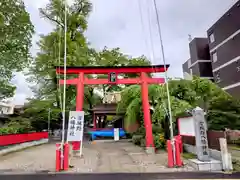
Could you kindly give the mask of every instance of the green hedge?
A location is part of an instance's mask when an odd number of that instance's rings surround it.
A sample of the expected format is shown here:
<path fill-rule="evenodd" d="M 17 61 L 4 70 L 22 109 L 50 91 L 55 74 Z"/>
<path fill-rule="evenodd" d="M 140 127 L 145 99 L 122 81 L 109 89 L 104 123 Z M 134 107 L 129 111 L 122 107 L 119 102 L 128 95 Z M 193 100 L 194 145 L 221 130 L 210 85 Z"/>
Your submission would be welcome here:
<path fill-rule="evenodd" d="M 33 129 L 29 120 L 30 119 L 25 118 L 17 117 L 16 118 L 12 118 L 10 122 L 7 123 L 7 124 L 0 128 L 0 135 L 15 134 L 19 134 L 31 132 Z"/>
<path fill-rule="evenodd" d="M 3 127 L 1 128 L 0 129 L 0 135 L 15 134 L 22 134 L 32 132 L 36 132 L 31 129 L 27 129 L 23 127 L 18 127 L 20 128 L 14 127 Z"/>
<path fill-rule="evenodd" d="M 31 131 L 27 130 L 24 128 L 9 127 L 4 127 L 0 128 L 0 135 L 15 134 L 21 134 L 30 132 Z"/>
<path fill-rule="evenodd" d="M 164 138 L 164 134 L 162 128 L 160 128 L 160 126 L 153 125 L 152 129 L 153 133 L 154 143 L 156 149 L 161 149 L 165 148 L 166 140 Z M 132 142 L 136 145 L 143 147 L 145 147 L 145 127 L 141 127 L 133 134 L 132 138 Z"/>

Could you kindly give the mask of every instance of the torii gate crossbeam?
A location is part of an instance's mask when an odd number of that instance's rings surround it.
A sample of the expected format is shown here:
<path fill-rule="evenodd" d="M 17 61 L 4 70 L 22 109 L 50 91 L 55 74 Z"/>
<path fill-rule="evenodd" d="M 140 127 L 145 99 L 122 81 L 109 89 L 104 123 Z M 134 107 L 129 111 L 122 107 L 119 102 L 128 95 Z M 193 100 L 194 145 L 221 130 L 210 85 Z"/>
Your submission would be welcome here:
<path fill-rule="evenodd" d="M 84 85 L 110 84 L 141 84 L 142 99 L 142 103 L 144 114 L 144 123 L 146 130 L 146 150 L 152 152 L 154 151 L 154 144 L 152 132 L 152 125 L 150 113 L 150 109 L 148 95 L 148 84 L 163 84 L 166 80 L 163 78 L 150 78 L 146 73 L 158 73 L 167 71 L 170 65 L 166 65 L 166 70 L 163 65 L 156 65 L 152 66 L 125 66 L 109 67 L 103 66 L 71 67 L 67 67 L 66 74 L 78 74 L 78 78 L 70 79 L 66 80 L 66 84 L 71 85 L 76 85 L 77 89 L 76 102 L 76 111 L 83 111 L 84 93 Z M 112 82 L 107 79 L 90 79 L 84 76 L 87 74 L 106 74 L 110 75 L 111 73 L 115 73 L 116 77 L 116 81 Z M 135 73 L 140 74 L 140 77 L 136 78 L 118 79 L 118 75 L 125 73 Z M 56 67 L 56 72 L 59 74 L 64 74 L 64 67 Z M 60 80 L 60 84 L 64 84 L 64 80 Z"/>

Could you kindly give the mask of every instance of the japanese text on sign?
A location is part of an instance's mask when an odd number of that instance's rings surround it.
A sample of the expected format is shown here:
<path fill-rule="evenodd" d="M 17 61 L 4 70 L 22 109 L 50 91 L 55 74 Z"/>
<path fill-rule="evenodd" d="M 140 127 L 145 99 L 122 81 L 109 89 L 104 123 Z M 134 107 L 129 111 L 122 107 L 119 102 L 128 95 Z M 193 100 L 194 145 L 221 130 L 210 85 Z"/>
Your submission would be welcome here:
<path fill-rule="evenodd" d="M 203 121 L 202 123 L 201 121 L 199 124 L 200 131 L 200 135 L 202 146 L 203 155 L 208 155 L 207 148 L 208 148 L 207 145 L 207 138 L 206 131 L 204 125 Z"/>
<path fill-rule="evenodd" d="M 84 120 L 84 112 L 82 111 L 70 111 L 69 118 L 68 129 L 67 140 L 70 141 L 82 141 L 83 134 Z"/>
<path fill-rule="evenodd" d="M 198 107 L 193 110 L 193 116 L 195 123 L 195 135 L 196 145 L 196 149 L 198 160 L 203 161 L 209 161 L 210 159 L 208 144 L 207 133 L 207 126 L 205 118 L 203 109 L 202 109 Z"/>

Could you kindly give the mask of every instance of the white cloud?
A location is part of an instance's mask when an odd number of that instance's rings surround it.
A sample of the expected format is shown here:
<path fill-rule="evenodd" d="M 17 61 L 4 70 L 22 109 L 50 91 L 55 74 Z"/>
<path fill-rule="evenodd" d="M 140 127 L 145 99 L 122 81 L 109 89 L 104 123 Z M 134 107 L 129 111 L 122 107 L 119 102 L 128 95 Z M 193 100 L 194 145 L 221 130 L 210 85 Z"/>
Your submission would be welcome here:
<path fill-rule="evenodd" d="M 154 50 L 156 59 L 152 62 L 155 64 L 162 64 L 161 52 L 157 30 L 155 13 L 153 10 L 152 0 L 92 0 L 93 4 L 93 11 L 90 16 L 89 21 L 89 28 L 86 35 L 91 44 L 98 49 L 107 46 L 111 48 L 120 47 L 122 51 L 130 55 L 137 56 L 144 54 L 149 57 L 151 53 L 151 41 L 154 46 Z M 199 37 L 206 36 L 206 30 L 237 0 L 228 0 L 224 1 L 214 0 L 183 0 L 179 1 L 175 0 L 165 0 L 159 1 L 157 0 L 157 6 L 159 11 L 162 30 L 163 41 L 165 50 L 166 60 L 170 65 L 169 72 L 169 76 L 182 76 L 181 64 L 189 58 L 188 45 L 188 34 L 190 34 L 194 37 L 199 36 Z M 36 33 L 34 37 L 33 43 L 36 43 L 39 34 L 45 34 L 51 31 L 52 27 L 47 21 L 40 18 L 39 15 L 38 8 L 44 6 L 49 0 L 40 0 L 36 1 L 30 0 L 24 0 L 26 4 L 28 12 L 30 13 L 32 21 L 35 27 Z M 22 100 L 29 91 L 23 88 L 16 96 L 16 99 Z M 150 11 L 150 19 L 152 34 L 152 41 L 149 37 L 148 14 L 148 6 Z M 141 23 L 140 12 L 138 6 L 138 1 L 141 4 L 144 24 Z M 35 44 L 32 49 L 33 55 L 37 50 L 38 48 Z M 145 27 L 143 32 L 142 26 Z"/>
<path fill-rule="evenodd" d="M 35 1 L 31 0 L 24 0 L 25 5 L 27 6 L 31 6 L 37 9 L 45 6 L 49 1 L 47 0 L 39 0 Z"/>
<path fill-rule="evenodd" d="M 152 0 L 120 0 L 93 0 L 94 9 L 89 19 L 89 28 L 87 33 L 87 37 L 94 47 L 99 48 L 104 46 L 113 47 L 120 47 L 125 52 L 134 56 L 139 56 L 144 54 L 150 57 L 151 51 L 151 41 L 154 47 L 155 58 L 153 61 L 154 64 L 163 64 L 160 45 L 157 28 L 157 22 Z M 164 0 L 162 1 L 157 1 L 157 6 L 160 18 L 166 61 L 170 64 L 169 73 L 170 76 L 182 76 L 182 71 L 181 66 L 183 62 L 187 60 L 189 56 L 188 41 L 188 34 L 191 34 L 193 38 L 197 36 L 206 37 L 206 31 L 236 0 L 221 1 L 221 3 L 217 0 L 194 0 L 183 0 L 179 1 L 173 0 Z M 150 39 L 148 20 L 148 16 L 150 16 L 150 28 L 152 31 L 152 39 Z M 139 1 L 142 9 L 143 23 L 141 23 L 141 18 L 139 8 L 138 9 Z M 148 15 L 148 7 L 150 12 Z M 142 27 L 144 25 L 144 33 Z"/>
<path fill-rule="evenodd" d="M 32 97 L 33 93 L 32 92 L 28 86 L 29 85 L 26 81 L 26 77 L 21 73 L 17 72 L 19 73 L 15 73 L 15 77 L 12 79 L 12 83 L 17 87 L 15 96 L 12 98 L 14 103 L 18 105 L 20 105 L 24 104 L 26 98 L 31 97 Z"/>

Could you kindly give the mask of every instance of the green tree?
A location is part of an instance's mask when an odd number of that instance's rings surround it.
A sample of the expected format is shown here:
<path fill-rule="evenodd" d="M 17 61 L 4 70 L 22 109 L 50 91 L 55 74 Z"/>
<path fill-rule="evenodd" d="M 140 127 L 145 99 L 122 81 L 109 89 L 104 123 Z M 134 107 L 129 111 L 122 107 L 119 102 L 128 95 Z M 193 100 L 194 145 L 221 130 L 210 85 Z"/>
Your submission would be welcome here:
<path fill-rule="evenodd" d="M 195 96 L 198 106 L 202 107 L 205 111 L 208 111 L 209 107 L 209 104 L 212 99 L 216 97 L 221 97 L 225 98 L 230 97 L 230 95 L 224 91 L 218 86 L 211 81 L 210 80 L 197 77 L 193 77 L 195 78 L 191 81 L 193 86 L 193 89 L 196 93 L 196 98 Z"/>
<path fill-rule="evenodd" d="M 208 126 L 209 129 L 212 130 L 224 130 L 225 128 L 234 129 L 238 130 L 240 127 L 240 102 L 232 97 L 228 96 L 215 96 L 209 103 L 209 108 L 207 116 Z"/>
<path fill-rule="evenodd" d="M 229 127 L 239 126 L 237 123 L 240 110 L 240 106 L 238 101 L 234 100 L 231 96 L 209 80 L 199 78 L 195 77 L 192 81 L 186 80 L 170 80 L 169 82 L 171 109 L 172 114 L 173 118 L 173 123 L 175 123 L 176 118 L 186 112 L 186 110 L 190 110 L 196 106 L 205 107 L 205 111 L 209 113 L 207 117 L 210 129 L 223 129 L 223 127 Z M 121 100 L 118 106 L 118 111 L 125 111 L 125 120 L 126 126 L 140 120 L 142 126 L 142 108 L 141 91 L 140 86 L 131 86 L 123 90 L 121 96 Z M 150 104 L 154 107 L 154 111 L 152 114 L 152 124 L 160 124 L 165 121 L 165 119 L 168 114 L 168 107 L 166 89 L 165 85 L 149 85 L 149 98 Z M 227 118 L 231 119 L 230 123 Z M 175 127 L 175 124 L 172 125 Z"/>
<path fill-rule="evenodd" d="M 13 96 L 14 94 L 15 87 L 8 82 L 12 79 L 14 71 L 22 71 L 26 67 L 27 67 L 31 60 L 29 51 L 31 46 L 31 40 L 34 30 L 28 13 L 25 9 L 24 2 L 21 0 L 2 0 L 0 3 L 0 42 L 1 40 L 0 47 L 0 88 L 0 98 L 4 98 Z"/>
<path fill-rule="evenodd" d="M 63 66 L 63 60 L 64 52 L 63 43 L 64 39 L 63 35 L 64 27 L 64 5 L 62 0 L 51 0 L 45 8 L 40 9 L 41 16 L 48 20 L 57 27 L 52 32 L 47 35 L 42 35 L 38 44 L 40 48 L 40 50 L 30 68 L 29 81 L 38 84 L 33 89 L 37 98 L 42 99 L 55 100 L 60 108 L 61 102 L 63 89 L 58 84 L 58 80 L 64 77 L 61 75 L 56 75 L 54 67 L 59 65 Z M 110 66 L 143 65 L 148 65 L 151 63 L 144 57 L 132 58 L 121 53 L 119 48 L 108 49 L 106 46 L 102 51 L 97 52 L 97 51 L 89 47 L 89 43 L 84 36 L 84 33 L 87 28 L 87 18 L 92 8 L 92 6 L 90 2 L 86 0 L 74 0 L 74 4 L 68 6 L 67 15 L 68 27 L 67 36 L 67 66 Z M 96 104 L 101 102 L 101 98 L 93 91 L 96 89 L 103 91 L 104 93 L 110 91 L 119 91 L 123 89 L 119 86 L 103 85 L 94 85 L 90 86 L 85 86 L 84 91 L 84 110 L 87 111 L 93 107 Z M 66 92 L 66 106 L 68 110 L 75 108 L 76 96 L 76 88 L 68 85 Z M 98 75 L 97 78 L 107 78 L 107 75 Z M 73 78 L 77 75 L 69 75 L 68 78 Z M 88 78 L 93 78 L 91 74 Z M 132 75 L 124 75 L 127 76 L 134 76 Z M 59 54 L 61 58 L 59 60 Z"/>
<path fill-rule="evenodd" d="M 240 107 L 240 103 L 219 87 L 210 80 L 204 79 L 198 77 L 194 77 L 192 81 L 185 80 L 175 81 L 169 81 L 170 87 L 171 95 L 184 100 L 191 104 L 193 108 L 199 106 L 203 108 L 207 114 L 206 119 L 207 117 L 208 127 L 211 130 L 223 130 L 226 128 L 234 129 L 239 127 Z"/>
<path fill-rule="evenodd" d="M 41 16 L 57 26 L 56 27 L 53 32 L 52 32 L 47 35 L 42 35 L 40 40 L 38 44 L 40 48 L 40 51 L 31 66 L 29 75 L 30 75 L 29 81 L 33 82 L 37 84 L 37 87 L 33 90 L 38 98 L 55 99 L 59 108 L 61 104 L 60 97 L 62 97 L 62 88 L 58 86 L 58 80 L 64 76 L 58 76 L 55 71 L 55 66 L 63 65 L 64 47 L 63 48 L 64 36 L 64 1 L 58 0 L 51 0 L 48 5 L 44 8 L 40 9 Z M 73 4 L 67 8 L 67 12 L 68 22 L 67 26 L 68 30 L 66 35 L 67 37 L 67 66 L 85 66 L 92 63 L 92 56 L 95 51 L 89 47 L 88 49 L 88 44 L 84 36 L 84 32 L 87 27 L 87 23 L 86 19 L 90 12 L 92 7 L 91 3 L 86 0 L 75 0 Z M 72 109 L 74 105 L 72 103 L 75 97 L 75 87 L 69 86 L 67 88 L 67 95 L 66 100 L 68 109 Z M 90 86 L 89 89 L 85 89 L 86 94 L 91 93 L 88 90 L 92 92 L 92 88 Z M 75 76 L 67 76 L 70 78 Z"/>
<path fill-rule="evenodd" d="M 197 105 L 197 94 L 194 88 L 192 81 L 181 79 L 179 80 L 170 80 L 169 82 L 169 86 L 170 94 L 175 97 L 179 99 L 180 100 L 184 100 L 188 102 L 192 105 Z"/>
<path fill-rule="evenodd" d="M 118 112 L 122 112 L 125 111 L 125 125 L 128 126 L 132 124 L 136 123 L 136 121 L 139 121 L 140 125 L 143 125 L 143 116 L 142 107 L 141 90 L 140 86 L 136 85 L 124 89 L 121 95 L 122 97 L 120 102 L 118 105 Z M 152 123 L 160 126 L 161 124 L 164 120 L 167 115 L 168 117 L 168 111 L 167 98 L 164 86 L 156 85 L 150 85 L 149 88 L 149 97 L 150 103 L 153 107 L 152 119 Z M 181 100 L 173 96 L 171 96 L 171 100 L 172 112 L 173 118 L 175 118 L 180 114 L 185 111 L 192 107 L 191 106 L 186 100 Z"/>
<path fill-rule="evenodd" d="M 60 116 L 61 110 L 55 106 L 55 101 L 53 100 L 44 100 L 34 99 L 30 99 L 28 103 L 25 105 L 25 109 L 23 114 L 22 117 L 29 120 L 30 123 L 34 130 L 39 131 L 41 131 L 48 128 L 49 111 L 50 109 L 50 127 L 51 129 L 55 129 L 60 127 L 61 121 Z"/>
<path fill-rule="evenodd" d="M 126 66 L 147 66 L 151 65 L 151 62 L 144 56 L 137 57 L 133 58 L 129 56 L 123 54 L 120 50 L 120 48 L 107 49 L 109 48 L 105 47 L 103 47 L 105 48 L 101 51 L 95 54 L 96 61 L 95 65 L 107 66 L 111 67 Z M 107 92 L 122 91 L 124 86 L 115 85 L 111 85 L 105 84 L 107 85 L 98 86 L 98 87 L 102 92 L 103 90 L 103 94 L 106 94 Z M 132 73 L 134 74 L 118 74 L 124 78 L 130 78 L 137 77 L 140 75 L 136 73 Z M 108 78 L 108 75 L 98 75 L 98 78 Z"/>

